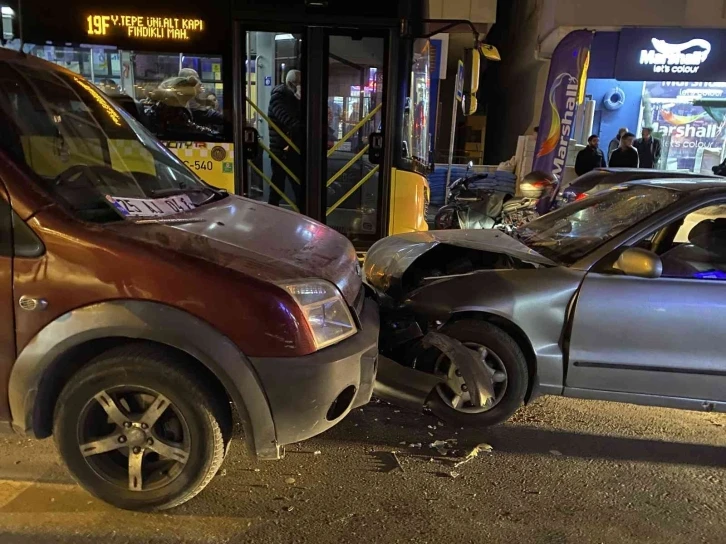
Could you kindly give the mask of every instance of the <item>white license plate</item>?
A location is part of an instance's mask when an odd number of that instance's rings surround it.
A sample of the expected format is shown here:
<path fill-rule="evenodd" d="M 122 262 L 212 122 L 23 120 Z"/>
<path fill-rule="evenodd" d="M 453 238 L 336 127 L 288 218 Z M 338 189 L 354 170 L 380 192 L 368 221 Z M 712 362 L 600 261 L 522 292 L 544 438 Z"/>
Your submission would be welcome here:
<path fill-rule="evenodd" d="M 118 197 L 106 195 L 106 199 L 125 217 L 159 217 L 193 210 L 195 206 L 187 195 L 176 195 L 167 197 L 152 199 L 145 199 Z"/>

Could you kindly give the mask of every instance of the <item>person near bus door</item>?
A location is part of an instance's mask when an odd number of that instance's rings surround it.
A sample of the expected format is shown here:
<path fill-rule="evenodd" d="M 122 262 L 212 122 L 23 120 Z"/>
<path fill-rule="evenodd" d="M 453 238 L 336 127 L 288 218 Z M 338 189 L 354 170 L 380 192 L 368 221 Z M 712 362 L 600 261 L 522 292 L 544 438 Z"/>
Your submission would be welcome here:
<path fill-rule="evenodd" d="M 580 176 L 597 168 L 606 167 L 607 165 L 603 153 L 599 148 L 599 137 L 596 135 L 591 135 L 588 139 L 588 145 L 577 154 L 575 166 L 575 171 L 578 176 Z"/>
<path fill-rule="evenodd" d="M 615 168 L 619 167 L 626 168 L 639 168 L 639 155 L 637 150 L 633 147 L 633 143 L 635 136 L 633 133 L 627 132 L 621 135 L 619 147 L 610 155 L 610 167 Z"/>
<path fill-rule="evenodd" d="M 652 137 L 652 130 L 649 126 L 642 129 L 642 138 L 637 139 L 634 144 L 634 146 L 638 152 L 640 160 L 640 168 L 655 168 L 657 165 L 661 155 L 662 148 L 660 140 L 656 139 Z"/>
<path fill-rule="evenodd" d="M 304 134 L 304 126 L 302 118 L 301 97 L 301 87 L 302 79 L 300 70 L 290 70 L 286 77 L 285 83 L 276 86 L 272 91 L 268 109 L 268 116 L 278 129 L 284 133 L 287 139 L 282 136 L 274 127 L 270 126 L 269 134 L 271 152 L 286 165 L 289 170 L 297 176 L 301 183 L 290 180 L 297 206 L 301 205 L 301 185 L 303 180 L 302 169 L 303 160 L 300 154 L 288 143 L 288 139 L 294 143 L 302 153 Z M 272 174 L 271 179 L 272 183 L 281 191 L 285 191 L 285 181 L 289 177 L 284 168 L 273 159 L 271 159 Z M 271 187 L 268 202 L 273 205 L 279 206 L 282 197 Z"/>

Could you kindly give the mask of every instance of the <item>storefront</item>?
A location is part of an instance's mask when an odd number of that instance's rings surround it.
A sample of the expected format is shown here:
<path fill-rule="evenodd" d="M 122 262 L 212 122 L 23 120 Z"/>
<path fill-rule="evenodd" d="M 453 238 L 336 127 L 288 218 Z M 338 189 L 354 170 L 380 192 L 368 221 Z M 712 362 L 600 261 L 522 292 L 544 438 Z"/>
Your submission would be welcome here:
<path fill-rule="evenodd" d="M 663 169 L 710 173 L 711 167 L 724 160 L 726 144 L 726 52 L 726 29 L 648 28 L 624 28 L 618 32 L 597 32 L 593 39 L 582 114 L 583 130 L 579 132 L 578 144 L 571 142 L 568 163 L 573 165 L 576 151 L 581 148 L 590 133 L 599 134 L 604 152 L 621 127 L 627 128 L 639 137 L 643 127 L 652 128 L 654 137 L 662 142 L 662 155 L 656 167 Z"/>

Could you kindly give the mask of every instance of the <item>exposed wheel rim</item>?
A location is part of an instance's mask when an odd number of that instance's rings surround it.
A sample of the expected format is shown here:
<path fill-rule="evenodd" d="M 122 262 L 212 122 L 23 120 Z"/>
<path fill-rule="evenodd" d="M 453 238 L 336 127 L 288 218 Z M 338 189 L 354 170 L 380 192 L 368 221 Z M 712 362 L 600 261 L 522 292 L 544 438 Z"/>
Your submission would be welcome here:
<path fill-rule="evenodd" d="M 436 387 L 436 392 L 445 404 L 456 411 L 473 414 L 487 412 L 496 406 L 505 396 L 508 384 L 508 376 L 506 368 L 500 357 L 492 350 L 480 344 L 472 342 L 463 342 L 464 346 L 475 351 L 488 371 L 492 375 L 495 397 L 483 406 L 476 406 L 472 405 L 468 388 L 456 365 L 444 354 L 440 354 L 435 363 L 435 373 L 446 376 L 446 381 Z"/>
<path fill-rule="evenodd" d="M 77 443 L 85 461 L 98 477 L 120 488 L 138 493 L 158 490 L 172 483 L 181 473 L 189 458 L 191 444 L 189 427 L 183 413 L 165 396 L 150 388 L 138 386 L 119 386 L 100 391 L 88 401 L 81 412 L 77 426 Z"/>

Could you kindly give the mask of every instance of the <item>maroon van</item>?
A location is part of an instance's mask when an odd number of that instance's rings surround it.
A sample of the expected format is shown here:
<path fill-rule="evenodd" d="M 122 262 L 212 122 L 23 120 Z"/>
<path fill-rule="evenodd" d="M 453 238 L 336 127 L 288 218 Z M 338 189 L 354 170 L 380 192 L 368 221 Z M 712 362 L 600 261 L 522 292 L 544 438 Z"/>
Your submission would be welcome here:
<path fill-rule="evenodd" d="M 52 436 L 76 481 L 97 497 L 125 509 L 159 509 L 177 506 L 200 492 L 220 468 L 238 417 L 250 450 L 260 459 L 280 459 L 285 445 L 322 433 L 370 398 L 377 365 L 378 308 L 366 295 L 354 249 L 344 236 L 299 214 L 234 196 L 206 185 L 126 113 L 80 76 L 41 60 L 0 49 L 0 285 L 0 390 L 0 422 L 19 433 L 39 438 Z"/>

